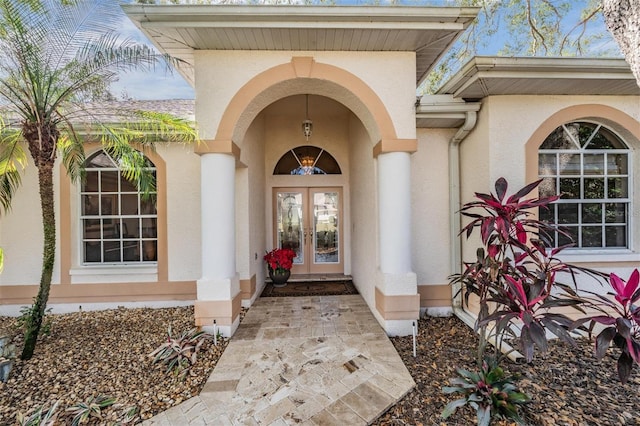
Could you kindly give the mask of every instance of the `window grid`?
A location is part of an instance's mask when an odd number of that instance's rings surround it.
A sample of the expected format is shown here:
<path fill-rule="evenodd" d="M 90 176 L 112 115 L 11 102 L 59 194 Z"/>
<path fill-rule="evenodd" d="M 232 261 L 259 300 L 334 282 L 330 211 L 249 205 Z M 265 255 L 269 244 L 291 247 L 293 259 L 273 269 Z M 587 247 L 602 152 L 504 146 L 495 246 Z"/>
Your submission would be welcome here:
<path fill-rule="evenodd" d="M 153 263 L 157 262 L 157 213 L 155 205 L 155 193 L 150 194 L 148 199 L 142 199 L 141 195 L 129 182 L 125 180 L 117 167 L 93 167 L 89 165 L 86 169 L 88 182 L 84 184 L 81 193 L 81 227 L 83 260 L 84 264 L 130 264 Z M 155 173 L 154 167 L 148 169 Z"/>
<path fill-rule="evenodd" d="M 566 137 L 570 138 L 575 145 L 575 149 L 539 149 L 539 177 L 544 179 L 540 189 L 540 196 L 561 194 L 562 198 L 550 206 L 548 210 L 540 208 L 539 215 L 542 220 L 555 223 L 572 235 L 576 248 L 629 248 L 629 230 L 628 221 L 630 208 L 631 178 L 629 151 L 625 149 L 590 149 L 589 145 L 596 136 L 601 127 L 598 125 L 581 148 L 563 125 Z M 553 242 L 556 246 L 570 243 L 563 234 L 555 233 Z M 552 168 L 547 167 L 552 163 Z"/>

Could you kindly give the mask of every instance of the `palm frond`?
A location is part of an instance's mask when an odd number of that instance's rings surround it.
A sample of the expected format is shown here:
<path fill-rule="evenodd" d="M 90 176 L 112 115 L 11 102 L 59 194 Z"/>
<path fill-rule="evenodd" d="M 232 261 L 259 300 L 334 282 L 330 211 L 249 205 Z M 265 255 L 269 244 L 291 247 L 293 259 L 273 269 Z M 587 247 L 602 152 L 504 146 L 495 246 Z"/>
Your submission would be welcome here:
<path fill-rule="evenodd" d="M 20 144 L 21 138 L 21 133 L 16 131 L 9 131 L 3 132 L 3 126 L 0 122 L 0 206 L 5 213 L 11 209 L 11 203 L 14 195 L 21 183 L 21 173 L 27 165 L 27 158 L 26 153 Z"/>
<path fill-rule="evenodd" d="M 190 121 L 175 116 L 171 114 L 151 111 L 137 110 L 132 111 L 134 117 L 139 118 L 135 121 L 127 124 L 129 128 L 135 129 L 141 133 L 147 135 L 151 135 L 164 141 L 190 143 L 198 141 L 197 131 Z"/>
<path fill-rule="evenodd" d="M 72 182 L 83 182 L 85 178 L 85 152 L 83 142 L 79 136 L 75 131 L 71 122 L 66 122 L 68 130 L 58 141 L 58 148 L 61 154 L 63 163 Z"/>
<path fill-rule="evenodd" d="M 156 186 L 155 171 L 150 167 L 151 165 L 143 153 L 139 151 L 133 146 L 131 136 L 137 132 L 129 132 L 128 129 L 120 129 L 103 126 L 102 141 L 103 148 L 112 158 L 120 169 L 123 177 L 130 182 L 134 184 L 145 200 L 156 192 Z"/>

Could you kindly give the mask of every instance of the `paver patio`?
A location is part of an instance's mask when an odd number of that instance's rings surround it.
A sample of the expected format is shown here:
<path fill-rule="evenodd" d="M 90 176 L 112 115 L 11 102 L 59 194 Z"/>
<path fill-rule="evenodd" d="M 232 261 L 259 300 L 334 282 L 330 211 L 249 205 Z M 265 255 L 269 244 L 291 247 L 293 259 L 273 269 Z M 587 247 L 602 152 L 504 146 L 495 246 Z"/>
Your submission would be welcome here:
<path fill-rule="evenodd" d="M 415 384 L 395 349 L 360 295 L 330 296 L 261 298 L 251 307 L 208 380 L 201 394 L 146 421 L 145 425 L 283 425 L 290 424 L 313 425 L 362 425 L 370 423 L 406 394 Z"/>

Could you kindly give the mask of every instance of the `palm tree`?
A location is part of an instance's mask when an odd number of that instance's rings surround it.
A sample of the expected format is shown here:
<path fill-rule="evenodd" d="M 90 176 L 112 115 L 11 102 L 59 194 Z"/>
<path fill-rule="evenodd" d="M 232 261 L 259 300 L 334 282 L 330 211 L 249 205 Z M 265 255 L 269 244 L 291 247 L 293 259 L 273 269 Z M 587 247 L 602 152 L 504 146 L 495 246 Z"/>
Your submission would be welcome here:
<path fill-rule="evenodd" d="M 26 360 L 32 357 L 49 296 L 55 253 L 55 230 L 53 172 L 58 155 L 73 182 L 81 181 L 84 173 L 84 135 L 90 134 L 101 142 L 104 150 L 118 163 L 124 174 L 144 195 L 155 191 L 155 180 L 146 167 L 145 157 L 139 150 L 153 149 L 157 141 L 195 141 L 196 133 L 189 123 L 166 114 L 129 110 L 125 108 L 105 112 L 96 101 L 109 97 L 108 88 L 117 78 L 119 73 L 134 69 L 149 69 L 159 64 L 167 65 L 166 59 L 147 46 L 123 39 L 114 30 L 122 16 L 112 0 L 0 0 L 0 115 L 4 117 L 0 122 L 0 206 L 5 214 L 10 208 L 13 196 L 20 185 L 20 175 L 28 164 L 27 149 L 37 170 L 44 237 L 43 260 L 39 289 L 26 321 L 24 346 L 21 357 Z M 92 131 L 84 132 L 85 126 L 92 126 Z"/>

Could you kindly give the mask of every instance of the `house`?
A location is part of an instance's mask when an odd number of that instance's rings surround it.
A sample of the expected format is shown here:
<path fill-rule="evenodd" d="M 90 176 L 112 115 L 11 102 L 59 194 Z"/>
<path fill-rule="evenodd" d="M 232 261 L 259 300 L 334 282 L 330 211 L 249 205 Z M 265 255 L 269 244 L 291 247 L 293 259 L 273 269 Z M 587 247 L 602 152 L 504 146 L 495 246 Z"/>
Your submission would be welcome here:
<path fill-rule="evenodd" d="M 348 274 L 388 335 L 409 334 L 422 309 L 436 315 L 461 309 L 453 299 L 447 276 L 460 269 L 461 260 L 473 258 L 477 242 L 459 238 L 459 207 L 477 192 L 488 192 L 497 178 L 503 175 L 515 189 L 540 177 L 546 178 L 541 191 L 566 194 L 547 218 L 568 226 L 577 238 L 577 247 L 566 254 L 567 260 L 625 275 L 640 263 L 640 189 L 633 184 L 640 168 L 640 91 L 624 59 L 475 57 L 435 94 L 416 99 L 416 88 L 478 13 L 478 8 L 291 6 L 188 6 L 124 5 L 124 11 L 160 50 L 181 59 L 179 71 L 195 89 L 194 117 L 202 143 L 192 146 L 166 144 L 147 156 L 156 173 L 158 191 L 154 203 L 143 199 L 123 180 L 116 165 L 96 147 L 88 147 L 88 181 L 80 187 L 71 185 L 61 165 L 57 168 L 58 247 L 50 303 L 56 310 L 195 302 L 195 323 L 207 327 L 215 322 L 226 336 L 238 327 L 241 306 L 251 306 L 265 284 L 264 251 L 281 245 L 298 252 L 293 274 Z M 0 221 L 0 245 L 6 250 L 7 264 L 0 278 L 0 312 L 15 312 L 35 296 L 40 268 L 41 235 L 37 192 L 21 191 L 15 199 L 12 212 Z M 167 102 L 156 107 L 189 110 L 189 102 Z M 31 167 L 23 185 L 35 188 L 37 175 Z"/>

